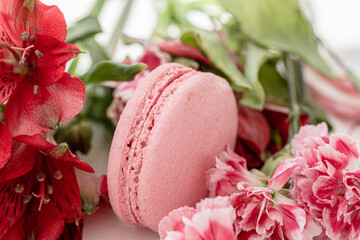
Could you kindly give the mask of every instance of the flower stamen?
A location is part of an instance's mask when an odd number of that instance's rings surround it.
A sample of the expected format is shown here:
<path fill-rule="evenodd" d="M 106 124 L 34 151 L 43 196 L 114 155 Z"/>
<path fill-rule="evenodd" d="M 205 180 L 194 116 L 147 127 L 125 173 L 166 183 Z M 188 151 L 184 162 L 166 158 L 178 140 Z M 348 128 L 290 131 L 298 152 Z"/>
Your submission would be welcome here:
<path fill-rule="evenodd" d="M 8 48 L 8 47 L 7 43 L 6 43 L 2 41 L 0 41 L 0 46 L 2 46 L 4 48 Z"/>
<path fill-rule="evenodd" d="M 22 193 L 24 190 L 24 186 L 21 184 L 17 184 L 15 187 L 15 192 L 18 193 Z"/>
<path fill-rule="evenodd" d="M 49 203 L 50 199 L 46 193 L 45 192 L 45 175 L 43 173 L 39 173 L 36 178 L 40 183 L 40 190 L 39 194 L 32 193 L 33 196 L 40 199 L 40 203 L 39 206 L 38 211 L 41 211 L 41 208 L 43 203 L 45 204 Z"/>
<path fill-rule="evenodd" d="M 36 35 L 32 35 L 29 37 L 29 41 L 33 41 L 36 40 Z"/>
<path fill-rule="evenodd" d="M 21 66 L 24 65 L 25 61 L 26 61 L 26 57 L 25 57 L 27 53 L 30 49 L 34 47 L 34 45 L 31 45 L 25 48 L 15 47 L 10 47 L 10 49 L 14 50 L 18 50 L 23 52 L 21 57 L 19 63 Z"/>
<path fill-rule="evenodd" d="M 29 37 L 30 36 L 29 32 L 26 32 L 26 31 L 21 34 L 22 35 L 21 39 L 24 41 L 26 41 Z"/>
<path fill-rule="evenodd" d="M 62 173 L 58 170 L 56 171 L 55 171 L 54 175 L 55 179 L 60 180 L 62 177 Z"/>

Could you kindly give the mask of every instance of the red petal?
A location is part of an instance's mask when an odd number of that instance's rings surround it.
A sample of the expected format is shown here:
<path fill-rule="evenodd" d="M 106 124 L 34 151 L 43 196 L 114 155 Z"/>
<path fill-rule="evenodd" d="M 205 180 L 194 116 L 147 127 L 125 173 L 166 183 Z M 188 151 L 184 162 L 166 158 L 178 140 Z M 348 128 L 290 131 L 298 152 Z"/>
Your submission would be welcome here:
<path fill-rule="evenodd" d="M 37 95 L 33 94 L 34 84 L 26 79 L 21 82 L 21 89 L 17 88 L 9 100 L 5 109 L 4 118 L 13 136 L 26 135 L 32 135 L 47 132 L 56 127 L 59 122 L 64 122 L 69 120 L 79 113 L 83 106 L 83 101 L 85 97 L 85 88 L 80 79 L 73 77 L 69 73 L 64 73 L 64 75 L 54 84 L 48 87 L 43 87 L 39 86 L 39 91 Z"/>
<path fill-rule="evenodd" d="M 1 170 L 8 161 L 11 155 L 12 143 L 12 138 L 10 132 L 6 126 L 0 121 L 0 168 Z"/>
<path fill-rule="evenodd" d="M 24 228 L 23 221 L 20 219 L 16 225 L 12 227 L 8 230 L 6 235 L 3 238 L 3 239 L 8 240 L 21 240 L 26 239 L 25 232 Z M 2 239 L 1 236 L 0 239 Z"/>
<path fill-rule="evenodd" d="M 14 66 L 8 63 L 9 60 L 12 61 L 13 57 L 8 49 L 1 46 L 0 47 L 0 104 L 4 103 L 9 97 L 15 88 L 17 84 L 18 80 L 21 76 L 17 74 L 14 73 Z M 7 43 L 9 46 L 11 43 L 11 41 L 8 35 L 2 27 L 0 24 L 0 41 Z"/>
<path fill-rule="evenodd" d="M 60 161 L 67 162 L 71 163 L 74 166 L 84 171 L 90 172 L 92 173 L 95 171 L 85 162 L 80 160 L 76 155 L 72 153 L 66 144 L 64 144 L 56 145 L 49 142 L 43 137 L 41 135 L 37 135 L 29 136 L 22 135 L 22 136 L 15 137 L 15 140 L 18 141 L 25 143 L 39 150 L 44 154 L 50 157 Z"/>
<path fill-rule="evenodd" d="M 180 56 L 193 59 L 204 63 L 209 65 L 213 65 L 211 61 L 206 58 L 201 52 L 200 50 L 190 45 L 180 41 L 172 40 L 168 40 L 164 42 L 155 43 L 159 48 L 159 49 L 172 55 L 179 56 Z"/>
<path fill-rule="evenodd" d="M 82 234 L 84 222 L 83 220 L 80 220 L 78 227 L 75 223 L 70 224 L 66 224 L 63 232 L 59 240 L 81 240 L 82 238 Z"/>
<path fill-rule="evenodd" d="M 50 213 L 46 211 L 38 211 L 38 214 L 37 223 L 34 227 L 36 238 L 37 239 L 58 239 L 63 231 L 65 223 L 63 219 L 60 218 L 55 215 L 55 216 Z M 33 221 L 33 220 L 29 218 L 28 220 Z M 37 209 L 33 210 L 37 212 Z"/>
<path fill-rule="evenodd" d="M 238 136 L 245 142 L 247 146 L 253 150 L 258 153 L 262 152 L 267 146 L 270 140 L 270 128 L 268 123 L 266 119 L 263 114 L 259 111 L 249 108 L 243 105 L 239 104 L 238 109 L 239 113 L 238 132 Z"/>
<path fill-rule="evenodd" d="M 25 191 L 18 193 L 15 190 L 17 184 L 21 184 L 20 178 L 18 179 L 0 183 L 0 239 L 8 239 L 3 237 L 11 230 L 20 218 L 24 212 L 25 208 L 25 204 L 23 202 L 23 198 L 25 195 Z"/>
<path fill-rule="evenodd" d="M 65 41 L 67 33 L 66 29 L 67 27 L 64 16 L 57 6 L 49 6 L 43 3 L 39 0 L 32 1 L 16 0 L 3 0 L 0 6 L 0 12 L 2 16 L 2 25 L 7 24 L 5 29 L 8 33 L 10 32 L 14 33 L 12 37 L 17 40 L 20 40 L 20 36 L 18 35 L 25 31 L 29 32 L 31 34 L 35 34 L 35 33 L 47 35 L 58 39 L 61 41 Z M 15 19 L 17 21 L 10 22 Z"/>
<path fill-rule="evenodd" d="M 44 210 L 48 210 L 54 215 L 66 221 L 64 222 L 73 222 L 79 220 L 82 216 L 80 194 L 74 170 L 74 168 L 69 164 L 49 158 L 46 158 L 44 162 L 44 167 L 49 175 L 50 174 L 47 180 L 53 187 L 53 193 L 50 197 L 50 202 L 44 206 Z M 53 177 L 56 171 L 60 172 L 62 177 L 60 179 L 56 179 Z"/>
<path fill-rule="evenodd" d="M 6 181 L 12 179 L 14 179 L 27 173 L 32 169 L 35 163 L 38 152 L 36 149 L 21 143 L 17 142 L 15 142 L 12 149 L 12 155 L 11 160 L 7 162 L 7 163 L 0 171 L 0 181 Z"/>
<path fill-rule="evenodd" d="M 39 85 L 44 86 L 48 86 L 53 84 L 57 81 L 62 77 L 66 67 L 66 62 L 78 55 L 80 51 L 78 47 L 72 44 L 66 43 L 58 40 L 54 38 L 42 35 L 36 35 L 36 39 L 34 45 L 34 49 L 40 51 L 43 55 L 39 60 L 35 55 L 33 60 L 36 62 L 36 66 L 31 71 L 32 74 L 37 81 Z"/>

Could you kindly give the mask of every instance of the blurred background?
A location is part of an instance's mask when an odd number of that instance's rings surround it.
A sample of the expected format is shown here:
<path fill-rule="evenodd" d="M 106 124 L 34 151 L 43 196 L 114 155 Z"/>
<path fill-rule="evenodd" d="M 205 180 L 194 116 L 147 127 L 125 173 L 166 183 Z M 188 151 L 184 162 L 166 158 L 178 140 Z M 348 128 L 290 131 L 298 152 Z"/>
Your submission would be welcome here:
<path fill-rule="evenodd" d="M 300 1 L 308 16 L 316 32 L 326 45 L 336 52 L 353 71 L 359 75 L 360 71 L 357 68 L 357 63 L 360 63 L 360 33 L 360 29 L 357 24 L 360 22 L 360 1 L 356 0 L 302 0 Z M 166 0 L 107 0 L 105 4 L 104 8 L 99 17 L 103 33 L 96 36 L 96 39 L 102 44 L 107 45 L 115 28 L 129 1 L 131 1 L 130 11 L 125 11 L 128 16 L 123 31 L 127 35 L 132 37 L 145 39 L 150 36 L 156 24 L 158 11 L 164 8 Z M 95 0 L 43 0 L 44 3 L 57 5 L 64 13 L 68 26 L 70 26 L 87 15 L 95 2 Z M 134 59 L 142 53 L 143 48 L 136 44 L 126 46 L 120 42 L 117 47 L 113 55 L 115 60 L 121 60 L 128 56 Z M 192 14 L 189 18 L 201 25 L 205 26 L 211 24 L 210 20 L 196 14 Z M 189 2 L 192 0 L 187 0 L 184 2 Z"/>

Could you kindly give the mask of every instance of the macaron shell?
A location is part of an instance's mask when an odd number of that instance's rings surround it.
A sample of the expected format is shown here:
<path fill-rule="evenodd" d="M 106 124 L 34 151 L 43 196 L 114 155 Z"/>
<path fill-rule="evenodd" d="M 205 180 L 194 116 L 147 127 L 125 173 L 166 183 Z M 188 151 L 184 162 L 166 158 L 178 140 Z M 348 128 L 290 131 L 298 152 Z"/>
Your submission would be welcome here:
<path fill-rule="evenodd" d="M 154 122 L 154 126 L 149 137 L 147 146 L 143 150 L 143 160 L 139 176 L 137 196 L 137 214 L 141 220 L 141 224 L 155 230 L 160 220 L 172 210 L 185 205 L 193 206 L 201 199 L 207 196 L 208 192 L 206 186 L 205 172 L 215 164 L 215 157 L 226 148 L 227 144 L 234 144 L 237 127 L 237 111 L 235 99 L 229 84 L 223 79 L 210 73 L 200 73 L 188 79 L 169 97 L 160 114 Z"/>
<path fill-rule="evenodd" d="M 142 82 L 138 87 L 128 102 L 121 116 L 114 134 L 109 156 L 107 180 L 108 182 L 108 189 L 110 202 L 114 211 L 118 216 L 118 217 L 127 222 L 131 222 L 133 217 L 126 201 L 129 199 L 129 195 L 124 193 L 124 184 L 125 174 L 120 170 L 124 167 L 123 153 L 128 135 L 132 128 L 133 122 L 141 104 L 145 97 L 147 92 L 151 89 L 158 79 L 163 73 L 175 68 L 183 68 L 182 65 L 173 63 L 162 65 L 150 73 Z"/>

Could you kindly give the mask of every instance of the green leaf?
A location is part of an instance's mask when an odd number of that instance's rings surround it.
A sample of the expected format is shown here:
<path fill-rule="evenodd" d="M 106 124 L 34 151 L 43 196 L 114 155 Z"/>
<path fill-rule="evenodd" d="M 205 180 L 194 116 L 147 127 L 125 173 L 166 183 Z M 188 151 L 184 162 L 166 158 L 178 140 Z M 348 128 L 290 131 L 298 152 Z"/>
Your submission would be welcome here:
<path fill-rule="evenodd" d="M 93 38 L 89 38 L 85 40 L 80 43 L 89 51 L 93 64 L 105 60 L 110 60 L 110 58 L 107 54 L 102 46 Z"/>
<path fill-rule="evenodd" d="M 259 72 L 260 68 L 265 61 L 270 58 L 274 57 L 274 54 L 269 52 L 265 49 L 255 45 L 249 42 L 247 48 L 247 54 L 245 62 L 245 75 L 247 79 L 250 83 L 252 87 L 250 91 L 245 92 L 242 99 L 241 98 L 241 103 L 247 106 L 260 110 L 262 110 L 265 100 L 265 92 L 263 87 L 259 80 Z"/>
<path fill-rule="evenodd" d="M 98 21 L 96 17 L 89 16 L 79 21 L 72 27 L 68 29 L 68 35 L 66 41 L 72 43 L 82 40 L 86 39 L 95 35 L 102 32 L 102 30 Z"/>
<path fill-rule="evenodd" d="M 289 95 L 289 91 L 286 79 L 282 77 L 276 69 L 276 66 L 278 59 L 270 59 L 261 66 L 259 73 L 259 79 L 264 89 L 267 96 L 268 97 L 283 101 L 287 101 L 290 99 Z"/>
<path fill-rule="evenodd" d="M 314 34 L 303 18 L 295 0 L 222 0 L 218 2 L 240 22 L 241 31 L 251 39 L 259 44 L 263 45 L 271 49 L 279 49 L 285 52 L 289 52 L 298 55 L 304 59 L 308 64 L 330 77 L 332 73 L 329 67 L 319 54 Z"/>
<path fill-rule="evenodd" d="M 290 144 L 286 144 L 282 150 L 274 154 L 268 158 L 265 162 L 265 163 L 261 169 L 261 170 L 264 174 L 270 178 L 272 177 L 278 165 L 283 161 L 290 157 L 291 157 L 290 146 Z"/>
<path fill-rule="evenodd" d="M 190 44 L 198 48 L 214 63 L 216 67 L 224 73 L 233 89 L 239 91 L 250 90 L 251 86 L 237 67 L 229 55 L 216 34 L 206 31 L 199 30 L 195 32 L 195 29 L 190 31 L 186 32 L 182 35 L 181 40 L 186 43 Z"/>
<path fill-rule="evenodd" d="M 102 61 L 95 64 L 86 76 L 85 83 L 96 83 L 105 81 L 109 80 L 110 81 L 129 81 L 134 79 L 135 75 L 142 71 L 148 65 L 141 63 L 131 65 L 127 65 L 115 63 L 111 61 Z"/>

